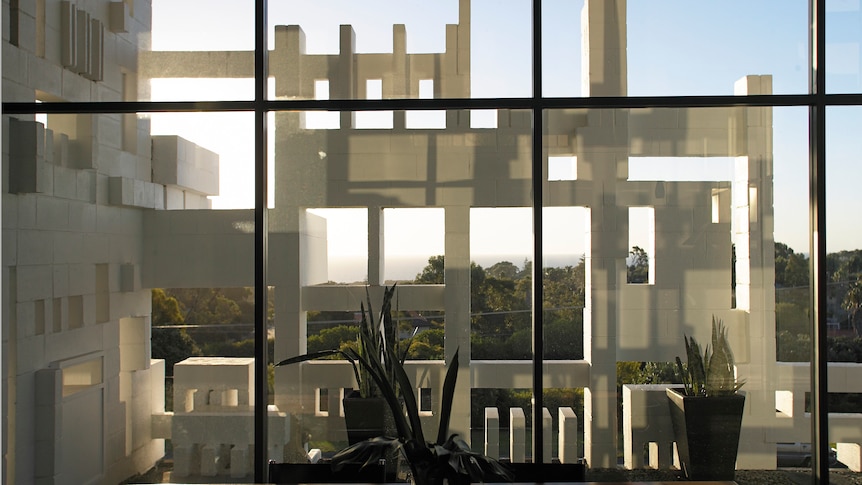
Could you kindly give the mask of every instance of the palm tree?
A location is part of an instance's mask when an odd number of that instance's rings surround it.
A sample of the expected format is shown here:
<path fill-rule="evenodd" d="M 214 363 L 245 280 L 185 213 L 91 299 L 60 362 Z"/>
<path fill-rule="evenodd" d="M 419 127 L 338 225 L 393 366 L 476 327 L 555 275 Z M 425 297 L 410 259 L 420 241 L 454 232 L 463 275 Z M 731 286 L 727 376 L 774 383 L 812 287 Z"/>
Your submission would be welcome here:
<path fill-rule="evenodd" d="M 857 336 L 862 336 L 862 325 L 857 321 L 856 317 L 862 307 L 862 285 L 859 281 L 855 281 L 850 283 L 846 294 L 842 303 L 842 308 L 849 313 L 849 319 L 854 329 Z"/>

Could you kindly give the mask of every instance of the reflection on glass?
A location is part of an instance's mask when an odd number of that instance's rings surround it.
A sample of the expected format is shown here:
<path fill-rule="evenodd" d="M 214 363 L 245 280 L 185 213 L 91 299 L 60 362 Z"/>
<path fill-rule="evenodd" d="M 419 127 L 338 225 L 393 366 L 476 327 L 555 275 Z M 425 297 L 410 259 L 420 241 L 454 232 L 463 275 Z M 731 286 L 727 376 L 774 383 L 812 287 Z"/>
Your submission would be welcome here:
<path fill-rule="evenodd" d="M 808 1 L 794 0 L 783 3 L 777 12 L 774 5 L 736 0 L 696 5 L 680 0 L 656 4 L 647 0 L 632 0 L 627 2 L 627 11 L 621 13 L 619 23 L 626 26 L 625 32 L 606 31 L 614 25 L 605 25 L 605 35 L 620 36 L 627 42 L 622 46 L 627 63 L 628 95 L 685 95 L 752 94 L 735 92 L 734 83 L 742 73 L 769 73 L 773 76 L 772 93 L 799 94 L 807 92 Z M 605 48 L 600 41 L 601 37 L 595 37 L 599 48 Z"/>
<path fill-rule="evenodd" d="M 861 457 L 859 437 L 853 434 L 860 426 L 862 386 L 862 287 L 862 238 L 855 224 L 849 222 L 856 218 L 858 203 L 852 192 L 854 186 L 853 179 L 862 173 L 857 161 L 862 142 L 851 134 L 862 122 L 862 110 L 855 107 L 837 107 L 827 110 L 826 208 L 827 238 L 827 316 L 827 338 L 830 379 L 828 400 L 829 420 L 828 440 L 834 447 L 836 466 L 847 466 L 858 472 Z M 846 470 L 833 470 L 833 474 L 846 473 Z"/>
<path fill-rule="evenodd" d="M 826 90 L 830 93 L 859 93 L 862 89 L 862 59 L 860 59 L 860 46 L 862 46 L 862 34 L 860 34 L 859 26 L 862 19 L 862 11 L 858 2 L 835 0 L 827 0 L 826 6 Z"/>
<path fill-rule="evenodd" d="M 585 412 L 616 416 L 617 421 L 606 428 L 593 423 L 584 454 L 608 458 L 608 465 L 615 463 L 613 450 L 604 453 L 595 436 L 623 429 L 625 467 L 670 466 L 670 451 L 661 444 L 673 440 L 669 427 L 650 427 L 649 433 L 633 427 L 632 416 L 654 412 L 630 407 L 655 398 L 663 402 L 666 385 L 679 381 L 670 362 L 684 354 L 683 335 L 708 342 L 712 316 L 719 318 L 728 326 L 739 378 L 747 380 L 747 399 L 766 399 L 789 412 L 778 417 L 771 409 L 745 416 L 744 429 L 791 426 L 802 434 L 810 422 L 794 407 L 806 392 L 772 376 L 791 376 L 795 367 L 775 361 L 791 359 L 800 340 L 791 332 L 798 316 L 805 314 L 804 308 L 793 307 L 795 295 L 807 302 L 807 226 L 798 224 L 799 212 L 807 209 L 806 111 L 801 109 L 756 108 L 683 108 L 623 110 L 548 110 L 545 137 L 548 179 L 543 200 L 546 208 L 579 207 L 584 211 L 583 276 L 583 357 L 592 367 L 585 383 Z M 769 76 L 748 76 L 735 83 L 744 92 L 769 92 Z M 748 445 L 772 453 L 777 441 L 748 439 Z M 560 160 L 572 160 L 574 176 L 560 176 Z M 556 281 L 545 264 L 545 293 L 554 290 Z M 617 392 L 599 393 L 603 381 L 617 384 Z M 759 460 L 741 449 L 736 463 Z M 545 311 L 546 342 L 550 324 Z M 774 295 L 775 301 L 764 300 L 760 295 Z M 572 301 L 580 287 L 571 287 Z M 798 274 L 802 282 L 789 283 Z"/>
<path fill-rule="evenodd" d="M 305 3 L 300 7 L 293 2 L 271 1 L 269 10 L 271 31 L 270 73 L 276 80 L 275 96 L 280 99 L 316 99 L 315 82 L 329 82 L 331 99 L 464 98 L 530 96 L 530 2 L 522 1 L 508 2 L 502 15 L 498 3 L 486 0 L 448 0 L 431 6 L 408 3 L 391 5 L 380 2 L 351 3 L 324 1 Z M 379 113 L 357 113 L 357 127 L 387 127 L 391 125 L 390 117 Z M 440 126 L 440 113 L 428 119 L 408 113 L 408 126 Z"/>

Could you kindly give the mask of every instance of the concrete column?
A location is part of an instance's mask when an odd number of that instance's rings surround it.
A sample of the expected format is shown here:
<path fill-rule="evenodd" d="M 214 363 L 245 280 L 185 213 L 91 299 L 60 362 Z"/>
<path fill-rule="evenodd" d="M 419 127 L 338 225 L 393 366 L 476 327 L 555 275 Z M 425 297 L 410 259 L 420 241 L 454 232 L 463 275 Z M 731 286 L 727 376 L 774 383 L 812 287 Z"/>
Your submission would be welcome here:
<path fill-rule="evenodd" d="M 469 437 L 470 409 L 470 393 L 471 387 L 469 366 L 470 358 L 470 318 L 471 302 L 470 261 L 469 240 L 470 210 L 469 206 L 451 206 L 445 208 L 445 263 L 444 276 L 445 288 L 444 292 L 445 322 L 445 358 L 448 363 L 458 349 L 460 368 L 450 424 L 450 433 L 458 433 L 462 436 Z"/>

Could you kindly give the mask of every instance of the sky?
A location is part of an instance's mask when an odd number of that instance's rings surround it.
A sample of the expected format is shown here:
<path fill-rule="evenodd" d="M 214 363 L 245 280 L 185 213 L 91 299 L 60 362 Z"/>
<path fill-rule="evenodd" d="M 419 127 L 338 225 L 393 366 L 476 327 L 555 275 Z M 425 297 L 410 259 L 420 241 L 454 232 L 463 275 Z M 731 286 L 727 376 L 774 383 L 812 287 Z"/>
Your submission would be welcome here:
<path fill-rule="evenodd" d="M 633 95 L 733 94 L 733 82 L 747 74 L 772 74 L 774 94 L 807 93 L 807 6 L 805 0 L 753 1 L 627 0 L 628 94 Z M 442 52 L 445 47 L 445 25 L 458 23 L 458 1 L 378 0 L 273 0 L 270 5 L 270 25 L 300 24 L 305 32 L 308 53 L 337 53 L 339 24 L 353 24 L 358 52 L 392 52 L 391 24 L 406 24 L 408 52 Z M 472 93 L 474 97 L 530 97 L 530 0 L 472 0 Z M 153 0 L 153 50 L 252 50 L 253 0 Z M 253 186 L 251 115 L 225 114 L 152 115 L 154 133 L 179 134 L 222 155 L 221 194 L 212 200 L 215 208 L 251 207 Z M 774 138 L 775 240 L 787 243 L 798 252 L 808 253 L 807 112 L 806 108 L 773 108 Z M 828 251 L 862 247 L 862 236 L 856 223 L 857 189 L 862 172 L 856 156 L 862 149 L 858 134 L 862 108 L 833 108 L 827 112 Z M 547 0 L 543 1 L 544 95 L 549 96 L 581 96 L 580 0 Z M 827 3 L 827 84 L 829 92 L 860 92 L 860 45 L 862 29 L 859 0 L 833 0 Z M 494 210 L 473 218 L 473 254 L 525 255 L 531 253 L 530 212 L 526 210 Z M 442 214 L 420 218 L 395 210 L 386 216 L 406 230 L 387 236 L 389 256 L 420 258 L 442 253 Z M 252 99 L 253 86 L 250 80 L 155 80 L 152 86 L 152 99 Z M 545 225 L 556 232 L 545 235 L 545 254 L 578 253 L 584 237 L 582 209 L 545 215 Z M 333 245 L 329 258 L 352 256 L 357 247 Z M 357 224 L 356 217 L 333 217 L 331 224 L 339 228 Z M 524 227 L 498 238 L 493 227 Z M 711 170 L 721 172 L 728 161 L 708 159 Z M 416 238 L 400 240 L 401 234 L 425 234 L 420 245 Z M 412 248 L 409 256 L 398 252 L 404 246 Z M 703 172 L 691 178 L 710 179 Z"/>

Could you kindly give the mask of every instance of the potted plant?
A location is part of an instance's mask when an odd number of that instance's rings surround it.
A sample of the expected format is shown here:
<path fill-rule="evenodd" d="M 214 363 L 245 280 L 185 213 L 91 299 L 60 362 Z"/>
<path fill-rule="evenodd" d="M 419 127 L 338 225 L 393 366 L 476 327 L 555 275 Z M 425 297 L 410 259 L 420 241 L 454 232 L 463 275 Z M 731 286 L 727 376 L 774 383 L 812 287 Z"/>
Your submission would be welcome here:
<path fill-rule="evenodd" d="M 381 327 L 369 317 L 367 334 L 360 330 L 360 350 L 349 348 L 312 353 L 284 360 L 275 365 L 279 366 L 339 354 L 352 362 L 355 377 L 362 388 L 362 382 L 373 383 L 387 405 L 395 425 L 395 435 L 382 434 L 350 445 L 332 457 L 332 466 L 334 473 L 349 465 L 364 467 L 378 464 L 381 458 L 385 458 L 393 451 L 399 452 L 410 468 L 412 480 L 418 485 L 440 485 L 445 478 L 451 484 L 462 484 L 487 481 L 512 481 L 513 474 L 496 460 L 471 450 L 465 441 L 456 434 L 449 435 L 449 425 L 458 371 L 458 350 L 448 365 L 443 387 L 439 426 L 436 441 L 425 441 L 418 405 L 408 377 L 403 366 L 407 351 L 397 354 L 397 338 L 391 319 L 391 302 L 394 292 L 394 285 L 385 291 L 380 320 L 383 330 L 375 334 Z M 363 322 L 367 321 L 363 307 Z M 392 325 L 390 333 L 387 325 Z"/>
<path fill-rule="evenodd" d="M 745 397 L 739 390 L 744 383 L 737 380 L 735 374 L 734 360 L 727 336 L 727 330 L 720 321 L 713 316 L 711 346 L 707 345 L 703 352 L 694 338 L 685 336 L 687 364 L 683 365 L 680 358 L 676 357 L 677 369 L 683 383 L 683 389 L 667 388 L 667 393 L 672 423 L 681 465 L 686 477 L 691 480 L 733 480 Z"/>
<path fill-rule="evenodd" d="M 391 314 L 391 302 L 394 296 L 396 284 L 385 288 L 379 317 L 375 320 L 371 299 L 366 288 L 367 309 L 365 303 L 360 302 L 361 319 L 358 331 L 355 350 L 351 348 L 322 350 L 279 361 L 278 366 L 334 356 L 341 356 L 351 362 L 358 388 L 345 397 L 342 402 L 344 407 L 345 423 L 349 444 L 353 444 L 367 439 L 385 434 L 394 434 L 394 420 L 381 391 L 358 356 L 377 356 L 383 367 L 386 379 L 390 382 L 394 382 L 393 359 L 391 362 L 384 348 L 391 344 L 399 355 L 395 358 L 402 364 L 406 358 L 409 342 L 405 345 L 399 345 L 396 326 Z M 400 397 L 400 388 L 396 388 L 396 393 Z"/>

